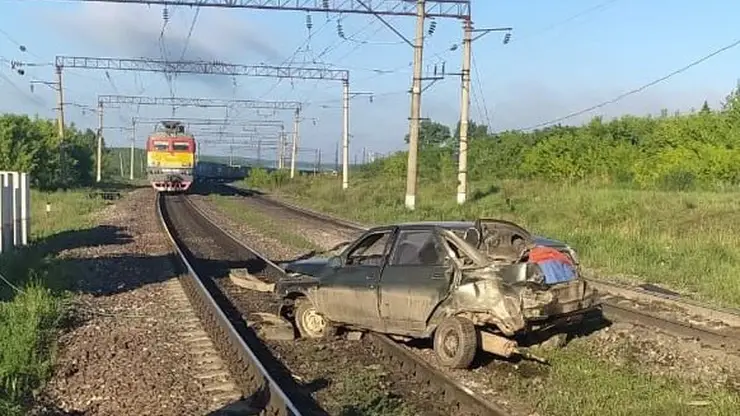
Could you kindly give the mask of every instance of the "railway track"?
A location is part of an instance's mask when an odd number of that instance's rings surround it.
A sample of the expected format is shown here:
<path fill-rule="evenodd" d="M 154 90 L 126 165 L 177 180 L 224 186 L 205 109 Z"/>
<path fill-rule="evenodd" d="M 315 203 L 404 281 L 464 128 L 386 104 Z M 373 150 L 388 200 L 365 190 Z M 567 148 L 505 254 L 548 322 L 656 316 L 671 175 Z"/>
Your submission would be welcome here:
<path fill-rule="evenodd" d="M 602 311 L 606 319 L 656 328 L 670 335 L 685 339 L 695 340 L 728 352 L 740 354 L 740 311 L 710 307 L 681 297 L 677 294 L 665 293 L 608 282 L 601 280 L 587 279 L 602 296 Z M 350 233 L 365 232 L 369 227 L 271 198 L 256 192 L 223 185 L 231 193 L 249 197 L 258 203 L 276 209 L 287 210 L 298 216 L 344 230 Z M 671 313 L 680 310 L 681 319 L 672 319 L 665 316 L 660 311 Z M 639 307 L 650 303 L 650 307 Z M 661 307 L 655 308 L 656 303 Z M 659 311 L 650 311 L 657 308 Z"/>
<path fill-rule="evenodd" d="M 240 241 L 227 230 L 222 230 L 185 197 L 164 197 L 160 205 L 164 221 L 168 224 L 173 240 L 188 266 L 191 282 L 186 286 L 188 295 L 203 313 L 205 326 L 219 328 L 214 331 L 215 342 L 240 377 L 236 377 L 244 387 L 245 391 L 269 391 L 271 411 L 278 411 L 282 414 L 325 414 L 319 407 L 294 381 L 290 373 L 269 351 L 255 333 L 245 326 L 240 314 L 228 305 L 229 301 L 224 293 L 220 292 L 216 284 L 200 276 L 213 275 L 212 271 L 199 274 L 199 266 L 205 268 L 210 267 L 207 261 L 199 260 L 178 238 L 179 225 L 173 226 L 173 222 L 184 222 L 183 218 L 188 217 L 200 223 L 198 227 L 209 227 L 211 237 L 232 247 L 232 252 L 236 253 L 234 246 L 238 245 L 251 264 L 260 263 L 256 275 L 269 281 L 284 276 L 286 272 L 254 249 Z M 458 415 L 481 415 L 503 416 L 509 414 L 506 410 L 477 396 L 467 388 L 436 369 L 385 335 L 368 333 L 365 338 L 370 344 L 374 357 L 387 367 L 403 373 L 427 390 L 432 390 L 430 396 L 444 403 L 445 411 Z M 180 217 L 172 222 L 172 215 Z"/>
<path fill-rule="evenodd" d="M 157 199 L 156 207 L 163 229 L 170 240 L 188 274 L 182 281 L 184 290 L 220 355 L 227 364 L 245 399 L 243 404 L 255 412 L 268 415 L 326 415 L 320 407 L 294 383 L 289 371 L 282 367 L 281 363 L 271 355 L 251 328 L 249 328 L 224 295 L 212 281 L 202 278 L 200 273 L 204 265 L 192 254 L 179 238 L 180 230 L 173 225 L 173 217 L 181 213 L 185 202 L 183 196 L 173 196 L 160 194 Z"/>

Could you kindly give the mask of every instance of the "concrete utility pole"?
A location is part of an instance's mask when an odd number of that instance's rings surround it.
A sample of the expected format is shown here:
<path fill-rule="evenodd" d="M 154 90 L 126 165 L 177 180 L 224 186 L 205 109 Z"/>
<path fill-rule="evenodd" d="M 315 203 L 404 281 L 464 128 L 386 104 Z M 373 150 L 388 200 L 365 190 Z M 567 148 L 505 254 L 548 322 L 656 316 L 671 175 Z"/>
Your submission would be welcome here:
<path fill-rule="evenodd" d="M 463 39 L 463 56 L 461 80 L 461 113 L 459 135 L 458 185 L 457 194 L 457 204 L 463 204 L 466 202 L 467 192 L 467 157 L 469 120 L 470 92 L 471 81 L 470 70 L 471 65 L 472 23 L 470 19 L 466 19 L 463 23 L 464 34 Z"/>
<path fill-rule="evenodd" d="M 261 149 L 262 139 L 260 138 L 258 138 L 257 143 L 257 166 L 260 167 L 261 167 Z"/>
<path fill-rule="evenodd" d="M 284 159 L 284 151 L 285 133 L 284 128 L 283 126 L 279 135 L 278 144 L 278 150 L 277 148 L 278 153 L 277 158 L 278 156 L 278 164 L 277 168 L 282 171 L 284 164 L 283 165 Z"/>
<path fill-rule="evenodd" d="M 233 136 L 231 138 L 231 142 L 229 147 L 230 151 L 229 156 L 229 166 L 233 166 L 234 165 L 233 161 L 234 151 L 234 145 L 235 140 Z M 223 133 L 220 134 L 223 136 Z"/>
<path fill-rule="evenodd" d="M 292 137 L 291 163 L 290 179 L 295 178 L 296 160 L 298 148 L 299 133 L 300 115 L 300 110 L 296 109 L 295 113 L 294 124 L 294 131 Z"/>
<path fill-rule="evenodd" d="M 316 166 L 316 171 L 317 175 L 320 171 L 321 169 L 321 149 L 319 148 L 317 149 L 316 150 L 316 162 L 317 168 Z"/>
<path fill-rule="evenodd" d="M 405 206 L 411 210 L 415 210 L 417 179 L 417 165 L 419 130 L 419 124 L 421 112 L 421 87 L 423 52 L 424 32 L 425 10 L 425 0 L 417 0 L 417 22 L 414 48 L 413 71 L 412 91 L 409 142 L 408 163 L 407 168 L 407 187 L 405 199 Z"/>
<path fill-rule="evenodd" d="M 98 111 L 99 125 L 97 137 L 97 151 L 96 182 L 101 182 L 102 178 L 102 152 L 103 130 L 103 103 L 99 101 L 98 106 Z"/>
<path fill-rule="evenodd" d="M 65 185 L 67 182 L 67 178 L 65 166 L 65 134 L 64 130 L 65 126 L 64 103 L 64 97 L 62 77 L 62 67 L 57 65 L 56 67 L 58 99 L 58 135 L 60 142 L 59 163 L 60 167 L 61 181 Z"/>
<path fill-rule="evenodd" d="M 342 174 L 342 189 L 347 189 L 349 184 L 348 182 L 349 168 L 349 103 L 350 99 L 349 92 L 349 81 L 343 82 L 343 126 L 342 133 L 343 153 L 342 157 L 343 161 Z"/>
<path fill-rule="evenodd" d="M 509 32 L 513 29 L 509 27 L 474 30 L 472 21 L 469 17 L 463 21 L 463 45 L 462 58 L 461 85 L 461 114 L 460 118 L 459 141 L 458 179 L 457 200 L 458 204 L 465 204 L 468 192 L 467 187 L 468 182 L 467 175 L 467 155 L 469 135 L 469 119 L 471 76 L 472 42 L 489 33 L 498 31 Z M 510 32 L 504 38 L 503 44 L 508 44 L 510 37 Z M 472 36 L 473 32 L 479 32 L 480 34 L 473 38 Z"/>
<path fill-rule="evenodd" d="M 64 108 L 64 98 L 62 78 L 62 66 L 57 65 L 56 68 L 57 81 L 58 99 L 58 134 L 61 140 L 64 141 L 64 129 L 65 125 Z"/>
<path fill-rule="evenodd" d="M 130 154 L 130 172 L 129 179 L 133 181 L 134 179 L 134 169 L 135 147 L 136 127 L 136 123 L 135 119 L 132 119 L 131 145 Z"/>

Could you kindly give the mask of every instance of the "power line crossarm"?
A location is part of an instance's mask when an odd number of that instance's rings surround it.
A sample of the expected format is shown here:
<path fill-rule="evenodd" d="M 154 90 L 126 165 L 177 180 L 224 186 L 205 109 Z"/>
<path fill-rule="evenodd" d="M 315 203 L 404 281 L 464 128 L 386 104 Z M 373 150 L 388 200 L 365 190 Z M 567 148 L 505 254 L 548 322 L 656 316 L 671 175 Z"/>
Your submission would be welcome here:
<path fill-rule="evenodd" d="M 301 109 L 301 103 L 294 101 L 272 101 L 250 100 L 237 100 L 206 98 L 164 97 L 132 96 L 120 95 L 98 95 L 98 101 L 104 104 L 152 105 L 158 105 L 167 106 L 171 105 L 193 107 L 237 107 L 253 109 L 286 110 L 297 110 Z"/>
<path fill-rule="evenodd" d="M 372 2 L 368 2 L 370 7 L 366 8 L 361 1 L 355 0 L 75 0 L 87 2 L 120 3 L 158 5 L 172 5 L 231 8 L 295 11 L 322 12 L 389 15 L 406 16 L 416 16 L 416 2 L 405 0 L 376 0 Z M 470 16 L 470 0 L 427 0 L 426 17 L 453 18 L 466 18 Z"/>
<path fill-rule="evenodd" d="M 206 74 L 240 76 L 283 78 L 312 79 L 342 81 L 349 81 L 349 70 L 302 67 L 236 64 L 213 61 L 169 61 L 153 59 L 89 57 L 77 56 L 56 56 L 55 63 L 57 67 L 133 71 Z"/>

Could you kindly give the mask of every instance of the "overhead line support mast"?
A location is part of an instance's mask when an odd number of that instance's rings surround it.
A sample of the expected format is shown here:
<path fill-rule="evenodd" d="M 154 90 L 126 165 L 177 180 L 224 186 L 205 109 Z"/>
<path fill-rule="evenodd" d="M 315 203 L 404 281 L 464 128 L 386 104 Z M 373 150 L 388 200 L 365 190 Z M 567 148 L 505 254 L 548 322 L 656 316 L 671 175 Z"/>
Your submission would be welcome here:
<path fill-rule="evenodd" d="M 396 16 L 416 16 L 415 5 L 413 1 L 405 0 L 75 0 L 83 2 L 91 2 L 181 6 L 225 8 L 231 8 L 292 11 L 323 12 Z M 452 18 L 464 18 L 470 15 L 470 0 L 427 0 L 428 7 L 427 12 L 427 17 Z"/>
<path fill-rule="evenodd" d="M 421 70 L 423 62 L 423 27 L 425 18 L 452 18 L 471 21 L 471 0 L 298 0 L 78 0 L 76 1 L 161 5 L 178 5 L 208 7 L 317 12 L 327 12 L 374 15 L 387 24 L 380 16 L 417 16 L 417 34 L 414 44 L 414 65 L 412 85 L 411 114 L 409 125 L 409 155 L 407 175 L 406 207 L 412 210 L 415 208 L 417 177 L 417 165 L 418 143 L 421 101 Z M 343 122 L 343 166 L 343 188 L 347 189 L 348 177 L 348 135 L 349 117 L 345 111 Z M 342 106 L 348 109 L 348 98 L 344 97 Z"/>
<path fill-rule="evenodd" d="M 130 58 L 116 58 L 73 56 L 56 56 L 55 63 L 60 75 L 63 67 L 108 70 L 135 71 L 174 73 L 185 73 L 280 78 L 325 80 L 330 81 L 341 81 L 343 86 L 343 115 L 342 134 L 346 152 L 348 152 L 349 132 L 349 70 L 303 67 L 234 64 L 215 61 L 170 61 L 154 59 Z M 348 168 L 344 167 L 344 183 L 348 183 Z M 301 106 L 293 109 L 296 113 L 296 119 L 300 117 Z M 199 99 L 186 99 L 194 102 Z M 164 98 L 154 99 L 161 102 Z"/>

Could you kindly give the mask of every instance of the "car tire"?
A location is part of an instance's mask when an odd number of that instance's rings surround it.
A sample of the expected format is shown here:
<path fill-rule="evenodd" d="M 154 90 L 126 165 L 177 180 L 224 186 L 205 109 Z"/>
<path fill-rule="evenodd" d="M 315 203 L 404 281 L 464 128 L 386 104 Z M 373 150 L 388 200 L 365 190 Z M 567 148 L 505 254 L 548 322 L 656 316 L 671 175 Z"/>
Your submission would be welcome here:
<path fill-rule="evenodd" d="M 434 336 L 434 349 L 438 359 L 443 366 L 450 368 L 467 368 L 471 365 L 477 351 L 479 342 L 477 330 L 471 321 L 465 318 L 455 316 L 444 319 L 436 330 Z"/>
<path fill-rule="evenodd" d="M 307 338 L 318 339 L 332 337 L 336 332 L 335 327 L 321 314 L 317 310 L 313 303 L 306 299 L 301 299 L 296 301 L 294 313 L 296 326 L 302 338 Z"/>

